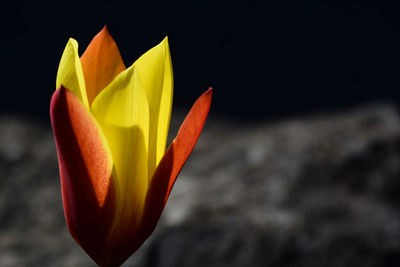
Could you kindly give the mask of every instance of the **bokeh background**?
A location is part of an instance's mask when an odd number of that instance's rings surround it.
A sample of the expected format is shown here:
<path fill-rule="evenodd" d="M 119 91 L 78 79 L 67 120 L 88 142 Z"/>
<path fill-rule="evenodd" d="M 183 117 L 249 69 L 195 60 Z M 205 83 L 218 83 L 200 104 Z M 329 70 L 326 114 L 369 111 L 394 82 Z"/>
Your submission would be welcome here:
<path fill-rule="evenodd" d="M 168 35 L 172 54 L 175 84 L 174 109 L 171 131 L 173 137 L 193 101 L 210 86 L 215 88 L 212 110 L 204 131 L 192 156 L 183 170 L 155 234 L 124 266 L 396 266 L 400 264 L 400 119 L 398 115 L 400 74 L 400 4 L 393 1 L 316 1 L 153 1 L 113 3 L 13 1 L 2 4 L 1 59 L 2 96 L 0 100 L 0 266 L 92 266 L 91 260 L 82 252 L 69 235 L 63 219 L 56 154 L 49 121 L 48 109 L 60 57 L 69 37 L 78 40 L 81 54 L 94 35 L 106 24 L 118 45 L 127 66 Z"/>

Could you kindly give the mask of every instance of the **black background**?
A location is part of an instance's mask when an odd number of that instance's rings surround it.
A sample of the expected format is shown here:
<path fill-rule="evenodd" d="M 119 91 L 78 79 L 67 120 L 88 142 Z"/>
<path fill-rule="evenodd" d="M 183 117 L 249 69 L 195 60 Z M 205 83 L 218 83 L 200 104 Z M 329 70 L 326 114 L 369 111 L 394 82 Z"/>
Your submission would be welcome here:
<path fill-rule="evenodd" d="M 1 62 L 1 87 L 0 111 L 25 113 L 47 119 L 50 98 L 55 86 L 56 73 L 59 61 L 68 38 L 73 37 L 79 42 L 81 54 L 94 36 L 106 23 L 117 42 L 127 67 L 143 53 L 158 43 L 168 34 L 174 69 L 175 88 L 174 105 L 188 108 L 200 94 L 210 86 L 215 88 L 213 112 L 248 118 L 275 117 L 337 108 L 381 100 L 399 103 L 400 29 L 398 25 L 400 4 L 387 1 L 289 1 L 231 2 L 209 1 L 131 1 L 124 3 L 59 2 L 41 3 L 35 1 L 6 3 L 2 5 Z"/>

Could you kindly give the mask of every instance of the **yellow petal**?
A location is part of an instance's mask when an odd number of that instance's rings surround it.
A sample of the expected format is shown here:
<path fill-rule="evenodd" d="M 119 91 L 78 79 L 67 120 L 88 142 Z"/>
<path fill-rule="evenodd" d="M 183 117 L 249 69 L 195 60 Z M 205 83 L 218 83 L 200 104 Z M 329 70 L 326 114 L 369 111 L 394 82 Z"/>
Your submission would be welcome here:
<path fill-rule="evenodd" d="M 81 63 L 78 52 L 78 44 L 75 39 L 70 38 L 66 46 L 62 56 L 60 62 L 57 74 L 56 85 L 57 90 L 62 85 L 67 88 L 83 103 L 85 107 L 89 108 L 88 102 L 85 85 L 85 82 L 83 73 Z"/>
<path fill-rule="evenodd" d="M 151 49 L 143 55 L 133 64 L 136 68 L 141 81 L 145 89 L 149 105 L 150 115 L 150 124 L 149 157 L 149 172 L 151 177 L 158 163 L 161 159 L 165 152 L 171 113 L 173 90 L 173 80 L 172 65 L 167 36 L 160 44 Z"/>
<path fill-rule="evenodd" d="M 114 227 L 119 234 L 114 234 L 121 237 L 125 231 L 134 230 L 140 222 L 145 196 L 148 185 L 148 163 L 147 159 L 149 124 L 149 115 L 147 98 L 143 87 L 134 67 L 130 68 L 120 73 L 94 100 L 91 107 L 93 113 L 103 130 L 109 144 L 114 162 L 114 169 L 117 182 L 116 188 L 117 192 L 116 194 L 118 203 L 116 221 Z"/>

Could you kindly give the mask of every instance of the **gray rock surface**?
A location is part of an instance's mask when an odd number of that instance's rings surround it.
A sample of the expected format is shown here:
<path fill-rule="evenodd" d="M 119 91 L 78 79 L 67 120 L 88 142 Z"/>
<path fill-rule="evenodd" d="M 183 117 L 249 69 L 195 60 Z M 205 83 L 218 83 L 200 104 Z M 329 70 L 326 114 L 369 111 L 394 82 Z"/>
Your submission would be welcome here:
<path fill-rule="evenodd" d="M 184 266 L 347 266 L 400 266 L 400 119 L 395 109 L 389 105 L 375 105 L 347 111 L 269 122 L 245 122 L 211 116 L 194 151 L 179 177 L 159 224 L 151 238 L 123 266 L 151 267 Z M 0 118 L 0 266 L 96 266 L 70 237 L 63 216 L 55 146 L 49 126 L 25 117 L 2 114 Z M 177 128 L 184 116 L 175 113 L 172 129 Z"/>

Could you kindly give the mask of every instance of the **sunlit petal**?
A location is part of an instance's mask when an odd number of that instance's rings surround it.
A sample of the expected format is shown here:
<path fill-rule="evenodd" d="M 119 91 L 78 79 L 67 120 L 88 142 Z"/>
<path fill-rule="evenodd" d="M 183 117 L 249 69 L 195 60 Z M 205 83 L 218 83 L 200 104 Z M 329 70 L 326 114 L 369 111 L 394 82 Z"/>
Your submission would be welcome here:
<path fill-rule="evenodd" d="M 117 213 L 112 235 L 116 243 L 128 233 L 137 230 L 143 210 L 144 200 L 148 185 L 148 164 L 147 160 L 149 125 L 149 114 L 146 94 L 133 66 L 118 75 L 114 81 L 96 97 L 92 105 L 92 111 L 102 128 L 109 143 L 114 161 L 115 174 L 118 182 L 117 189 L 117 200 L 118 204 Z"/>
<path fill-rule="evenodd" d="M 113 180 L 111 176 L 113 165 L 111 154 L 101 129 L 94 118 L 77 97 L 67 89 L 63 87 L 54 92 L 51 102 L 50 112 L 52 125 L 58 154 L 65 216 L 71 234 L 87 253 L 95 259 L 101 259 L 106 242 L 109 236 L 109 230 L 113 221 L 115 206 L 115 193 Z"/>
<path fill-rule="evenodd" d="M 179 173 L 193 149 L 199 137 L 205 122 L 210 108 L 212 97 L 212 90 L 211 88 L 201 95 L 196 101 L 182 124 L 176 137 L 171 144 L 159 164 L 150 184 L 146 198 L 145 211 L 142 223 L 141 234 L 146 238 L 151 234 L 163 210 L 173 186 Z"/>
<path fill-rule="evenodd" d="M 56 84 L 56 88 L 63 86 L 69 90 L 87 107 L 89 107 L 88 102 L 86 91 L 85 82 L 80 59 L 79 60 L 78 47 L 78 43 L 74 39 L 70 38 L 66 46 L 62 56 L 60 62 L 57 74 Z"/>
<path fill-rule="evenodd" d="M 85 79 L 86 88 L 89 105 L 91 104 L 100 91 L 104 89 L 119 73 L 126 69 L 120 54 L 120 52 L 114 40 L 110 34 L 106 26 L 93 38 L 93 39 L 82 56 L 81 57 L 82 68 Z"/>
<path fill-rule="evenodd" d="M 150 113 L 150 125 L 149 160 L 149 175 L 152 175 L 156 166 L 161 159 L 165 151 L 168 133 L 172 105 L 173 85 L 173 78 L 171 58 L 169 49 L 168 38 L 165 38 L 160 44 L 151 49 L 139 58 L 134 64 L 147 95 Z"/>

